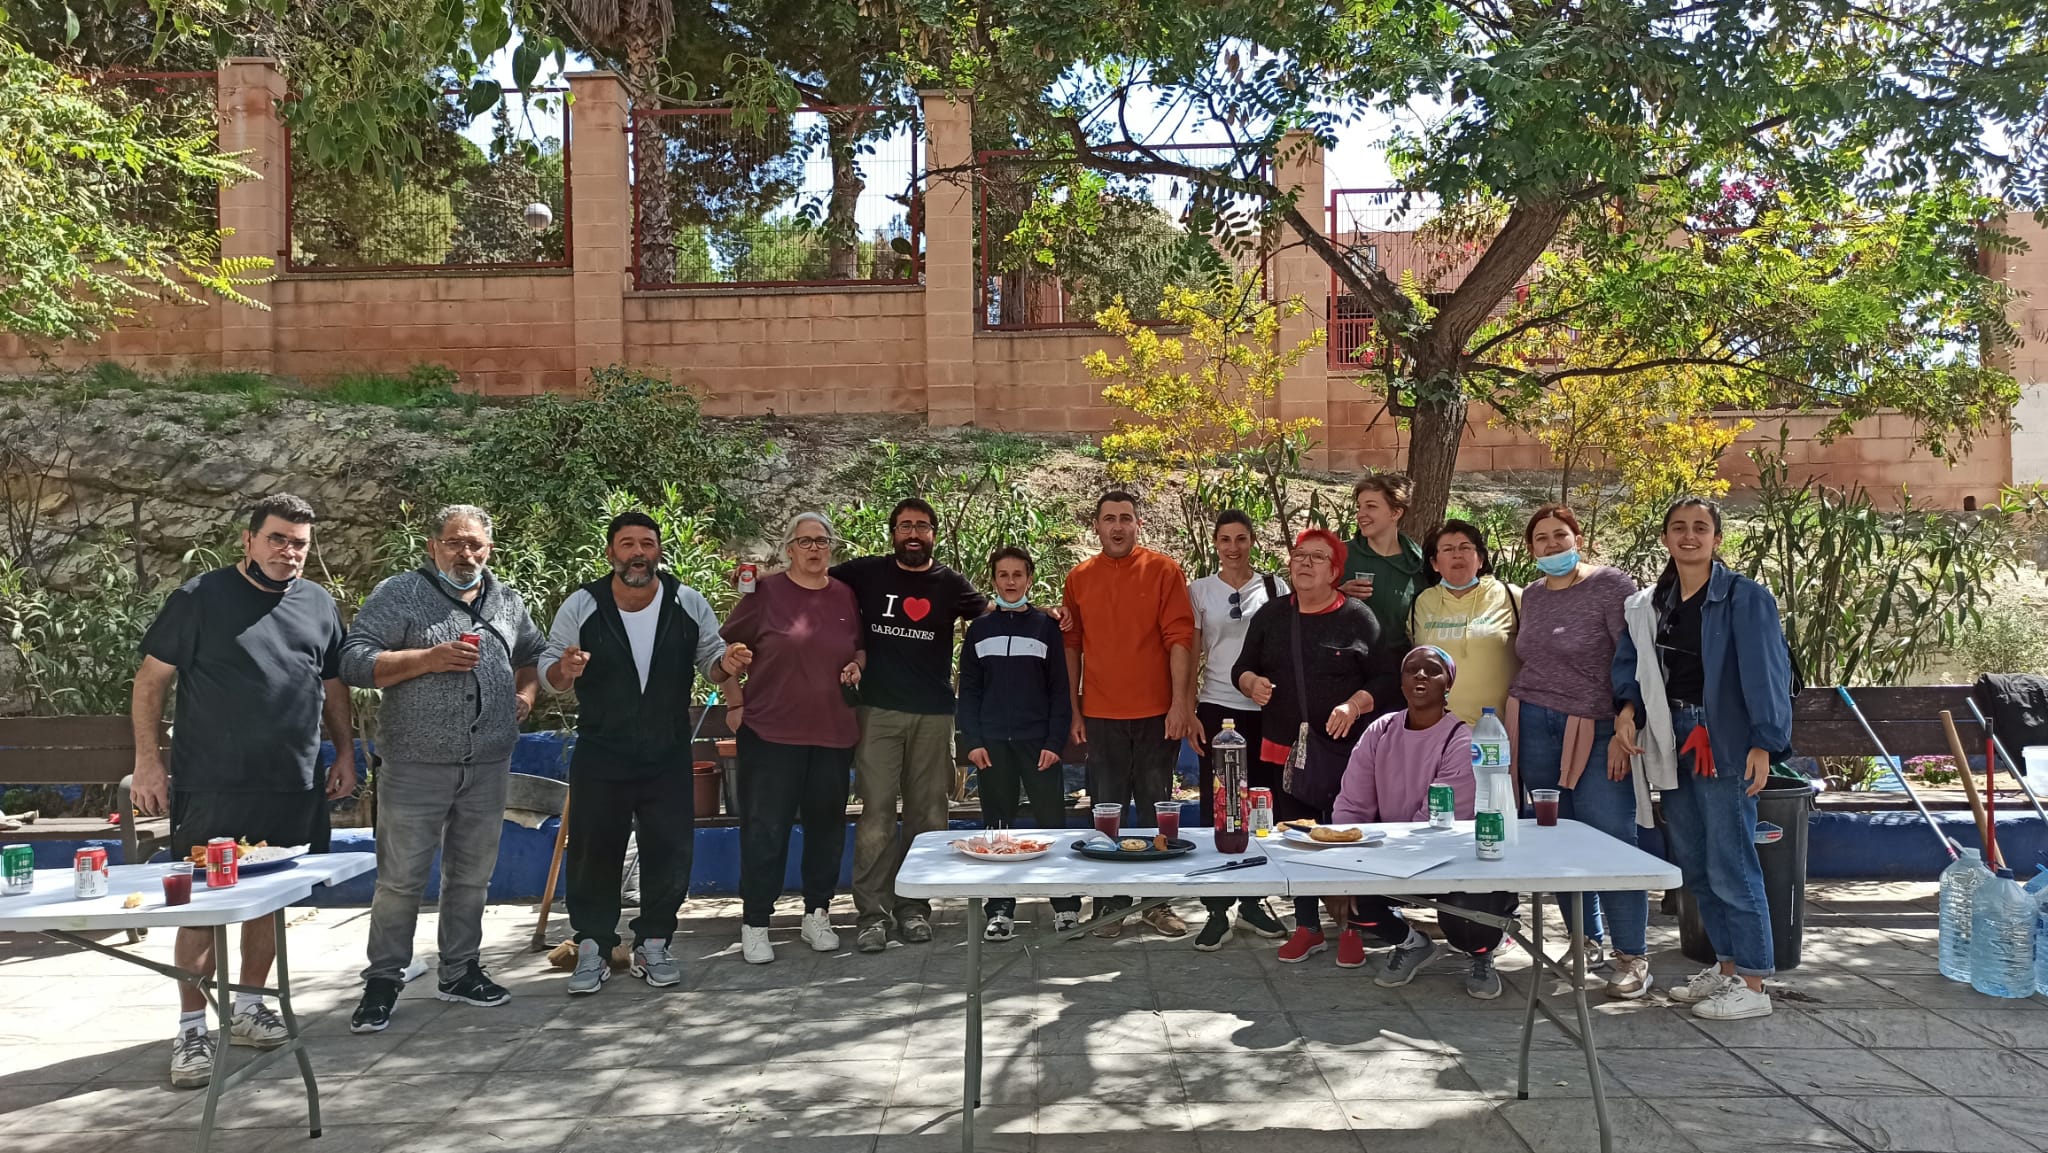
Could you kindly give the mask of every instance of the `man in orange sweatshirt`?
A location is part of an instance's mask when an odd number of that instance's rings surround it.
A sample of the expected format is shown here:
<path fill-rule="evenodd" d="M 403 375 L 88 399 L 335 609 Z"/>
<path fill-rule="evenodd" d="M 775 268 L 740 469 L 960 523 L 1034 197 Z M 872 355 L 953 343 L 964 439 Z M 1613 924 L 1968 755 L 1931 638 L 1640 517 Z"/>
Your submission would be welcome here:
<path fill-rule="evenodd" d="M 1171 799 L 1174 768 L 1183 737 L 1200 742 L 1203 736 L 1195 716 L 1194 618 L 1182 568 L 1172 558 L 1137 545 L 1141 527 L 1137 499 L 1127 491 L 1111 490 L 1099 499 L 1094 524 L 1102 552 L 1072 569 L 1065 584 L 1064 605 L 1068 624 L 1064 636 L 1073 702 L 1073 740 L 1087 744 L 1089 793 L 1096 803 L 1136 804 L 1134 826 L 1153 827 L 1155 802 Z M 1184 921 L 1163 905 L 1144 917 L 1162 936 L 1181 937 L 1188 931 Z M 1130 898 L 1103 898 L 1097 902 L 1097 915 L 1131 904 Z M 1096 935 L 1115 938 L 1123 927 L 1120 919 L 1104 922 Z"/>

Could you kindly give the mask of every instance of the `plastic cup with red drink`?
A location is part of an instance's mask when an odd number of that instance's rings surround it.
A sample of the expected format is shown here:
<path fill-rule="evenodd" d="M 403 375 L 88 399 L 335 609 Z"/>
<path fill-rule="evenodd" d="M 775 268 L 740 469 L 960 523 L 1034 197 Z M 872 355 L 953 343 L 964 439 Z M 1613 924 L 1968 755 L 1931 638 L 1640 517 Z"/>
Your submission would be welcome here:
<path fill-rule="evenodd" d="M 1092 811 L 1093 824 L 1097 831 L 1113 839 L 1119 838 L 1122 805 L 1106 803 L 1094 805 Z"/>
<path fill-rule="evenodd" d="M 1558 824 L 1560 789 L 1531 789 L 1531 797 L 1537 825 L 1541 827 L 1554 827 Z"/>
<path fill-rule="evenodd" d="M 1155 818 L 1158 831 L 1171 839 L 1178 839 L 1180 830 L 1181 810 L 1181 802 L 1169 800 L 1155 803 Z"/>
<path fill-rule="evenodd" d="M 194 874 L 194 868 L 191 862 L 187 860 L 172 863 L 162 878 L 165 902 L 166 906 L 176 906 L 189 904 L 191 900 Z"/>

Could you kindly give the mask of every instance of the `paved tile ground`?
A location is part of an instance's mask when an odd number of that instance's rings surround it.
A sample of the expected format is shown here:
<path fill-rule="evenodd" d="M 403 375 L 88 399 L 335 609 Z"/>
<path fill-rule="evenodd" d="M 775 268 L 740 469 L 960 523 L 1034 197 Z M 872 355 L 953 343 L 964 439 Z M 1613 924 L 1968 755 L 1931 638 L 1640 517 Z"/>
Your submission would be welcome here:
<path fill-rule="evenodd" d="M 349 1035 L 367 911 L 299 909 L 290 938 L 325 1111 L 325 1138 L 306 1139 L 301 1088 L 289 1065 L 226 1098 L 222 1152 L 427 1153 L 466 1151 L 879 1151 L 957 1149 L 964 961 L 959 904 L 940 906 L 940 942 L 867 955 L 809 953 L 780 925 L 777 963 L 755 968 L 738 960 L 736 902 L 699 901 L 678 938 L 686 983 L 658 992 L 619 974 L 598 997 L 569 1001 L 560 975 L 526 950 L 533 910 L 495 906 L 487 919 L 488 964 L 516 997 L 498 1010 L 443 1004 L 424 980 L 408 991 L 387 1034 Z M 1548 1024 L 1535 1037 L 1531 1100 L 1514 1100 L 1515 1052 L 1528 957 L 1503 957 L 1509 996 L 1482 1004 L 1463 995 L 1455 966 L 1441 960 L 1408 988 L 1388 992 L 1323 955 L 1295 967 L 1275 963 L 1272 945 L 1241 934 L 1210 956 L 1142 931 L 1113 942 L 1089 939 L 1042 952 L 1037 981 L 1021 963 L 988 995 L 985 1093 L 978 1148 L 990 1150 L 1583 1153 L 1596 1147 L 1584 1062 Z M 1777 1013 L 1761 1021 L 1701 1024 L 1662 997 L 1599 1004 L 1597 1032 L 1620 1149 L 1659 1153 L 1860 1150 L 1900 1153 L 2048 1152 L 2048 1002 L 1995 1002 L 1935 975 L 1933 886 L 1834 883 L 1813 888 L 1803 968 L 1776 982 Z M 191 1150 L 200 1098 L 168 1087 L 165 1071 L 174 1000 L 163 980 L 38 937 L 0 935 L 0 1148 L 12 1153 Z M 1670 918 L 1653 917 L 1654 970 L 1663 985 L 1688 972 Z M 159 931 L 137 948 L 167 959 L 170 934 Z M 1027 901 L 1024 917 L 1050 921 L 1044 904 Z"/>

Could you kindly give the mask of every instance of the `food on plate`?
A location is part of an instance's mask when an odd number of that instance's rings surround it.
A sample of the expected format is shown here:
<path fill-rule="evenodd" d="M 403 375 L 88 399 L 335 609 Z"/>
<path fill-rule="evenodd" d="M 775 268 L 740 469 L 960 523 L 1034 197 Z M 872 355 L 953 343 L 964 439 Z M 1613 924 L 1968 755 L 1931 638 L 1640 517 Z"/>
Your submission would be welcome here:
<path fill-rule="evenodd" d="M 1119 841 L 1119 848 L 1124 851 L 1143 851 L 1152 847 L 1152 842 L 1145 838 L 1124 838 Z"/>
<path fill-rule="evenodd" d="M 197 867 L 204 868 L 207 862 L 207 847 L 203 842 L 192 846 L 188 854 L 189 860 Z M 236 855 L 238 860 L 248 856 L 256 849 L 269 847 L 267 841 L 252 843 L 245 840 L 239 840 L 236 845 Z"/>
<path fill-rule="evenodd" d="M 121 906 L 125 909 L 131 909 L 140 907 L 143 901 L 141 893 L 137 892 L 128 895 Z"/>
<path fill-rule="evenodd" d="M 1314 819 L 1304 818 L 1280 822 L 1281 829 L 1292 828 L 1300 830 L 1305 833 L 1317 827 L 1317 823 Z"/>
<path fill-rule="evenodd" d="M 1041 852 L 1049 848 L 1052 842 L 1048 839 L 1018 838 L 1009 833 L 999 831 L 992 834 L 982 834 L 949 842 L 952 847 L 974 854 L 993 856 L 1005 856 Z"/>
<path fill-rule="evenodd" d="M 1170 850 L 1170 839 L 1165 833 L 1158 833 L 1153 840 L 1153 845 L 1156 850 L 1163 852 Z"/>
<path fill-rule="evenodd" d="M 1317 825 L 1309 829 L 1307 834 L 1312 840 L 1330 843 L 1348 843 L 1363 840 L 1363 830 L 1355 828 L 1341 828 Z"/>

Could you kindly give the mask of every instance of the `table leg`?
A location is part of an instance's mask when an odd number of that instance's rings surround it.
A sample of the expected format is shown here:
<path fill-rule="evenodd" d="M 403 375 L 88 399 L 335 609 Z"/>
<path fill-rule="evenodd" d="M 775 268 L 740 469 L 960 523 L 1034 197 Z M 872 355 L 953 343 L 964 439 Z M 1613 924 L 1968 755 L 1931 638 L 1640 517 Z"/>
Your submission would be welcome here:
<path fill-rule="evenodd" d="M 1585 1056 L 1600 1139 L 1600 1153 L 1611 1153 L 1611 1130 L 1585 986 L 1586 979 L 1585 936 L 1582 930 L 1573 930 L 1569 934 L 1571 940 L 1572 984 L 1579 1031 L 1579 1042 Z M 1574 892 L 1571 897 L 1572 925 L 1582 925 L 1584 921 L 1584 892 Z"/>
<path fill-rule="evenodd" d="M 288 1032 L 288 1045 L 292 1046 L 307 1094 L 309 1132 L 311 1137 L 318 1139 L 322 1134 L 317 1087 L 309 1056 L 303 1043 L 292 1005 L 286 941 L 286 922 L 284 909 L 280 909 L 273 915 L 276 944 L 275 963 L 280 1010 Z"/>
<path fill-rule="evenodd" d="M 1537 1016 L 1541 987 L 1545 977 L 1542 947 L 1543 893 L 1531 893 L 1533 915 L 1530 920 L 1529 950 L 1534 958 L 1529 974 L 1530 984 L 1521 1039 L 1517 1091 L 1517 1100 L 1528 1100 L 1529 1063 L 1534 1025 Z"/>
<path fill-rule="evenodd" d="M 981 955 L 982 945 L 983 899 L 971 898 L 966 926 L 967 940 L 966 974 L 967 978 L 966 1047 L 963 1078 L 962 1153 L 974 1153 L 975 1111 L 979 1103 L 982 1055 Z"/>
<path fill-rule="evenodd" d="M 227 925 L 213 926 L 214 939 L 213 950 L 215 972 L 218 1030 L 214 1037 L 213 1069 L 207 1086 L 198 1141 L 198 1153 L 208 1153 L 213 1132 L 218 1102 L 228 1076 L 224 1060 L 232 1044 L 232 999 Z"/>

